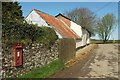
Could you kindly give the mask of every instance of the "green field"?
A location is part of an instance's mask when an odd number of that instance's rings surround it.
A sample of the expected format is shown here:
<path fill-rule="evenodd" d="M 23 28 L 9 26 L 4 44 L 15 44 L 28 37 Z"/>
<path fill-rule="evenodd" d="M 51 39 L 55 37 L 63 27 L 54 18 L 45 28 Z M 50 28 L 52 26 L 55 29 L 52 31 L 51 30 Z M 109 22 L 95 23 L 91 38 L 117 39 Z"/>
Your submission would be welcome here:
<path fill-rule="evenodd" d="M 120 40 L 109 40 L 104 44 L 120 44 Z M 101 40 L 96 40 L 92 39 L 91 42 L 93 44 L 103 44 L 103 41 Z"/>

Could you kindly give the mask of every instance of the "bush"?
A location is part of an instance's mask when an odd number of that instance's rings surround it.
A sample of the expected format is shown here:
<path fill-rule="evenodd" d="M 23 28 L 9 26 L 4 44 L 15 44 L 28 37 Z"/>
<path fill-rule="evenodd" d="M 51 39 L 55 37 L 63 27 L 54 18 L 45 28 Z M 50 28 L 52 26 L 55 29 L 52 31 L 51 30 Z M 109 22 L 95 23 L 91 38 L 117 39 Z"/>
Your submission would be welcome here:
<path fill-rule="evenodd" d="M 56 39 L 57 38 L 53 29 L 46 27 L 42 28 L 35 25 L 29 24 L 27 24 L 27 23 L 24 19 L 22 15 L 22 12 L 21 7 L 18 2 L 13 2 L 7 3 L 3 2 L 2 5 L 2 42 L 6 45 L 14 44 L 18 43 L 27 44 L 37 42 L 48 44 L 49 44 L 53 43 Z"/>
<path fill-rule="evenodd" d="M 3 42 L 7 44 L 14 44 L 19 43 L 24 44 L 28 44 L 37 43 L 35 42 L 40 43 L 44 43 L 42 44 L 50 45 L 54 43 L 57 38 L 55 31 L 51 28 L 45 26 L 39 27 L 35 25 L 25 23 L 23 24 L 17 24 L 19 23 L 12 25 L 10 27 L 8 26 L 4 26 L 3 31 L 3 35 L 2 39 L 3 37 Z M 7 27 L 7 30 L 6 28 Z"/>
<path fill-rule="evenodd" d="M 36 39 L 40 41 L 41 40 L 41 42 L 49 46 L 52 45 L 55 41 L 55 39 L 56 41 L 58 37 L 56 35 L 55 31 L 51 28 L 43 26 L 44 27 L 38 28 L 40 29 L 44 30 L 43 31 L 41 35 L 43 37 L 38 37 L 38 39 Z M 42 38 L 43 39 L 41 39 L 41 38 Z"/>

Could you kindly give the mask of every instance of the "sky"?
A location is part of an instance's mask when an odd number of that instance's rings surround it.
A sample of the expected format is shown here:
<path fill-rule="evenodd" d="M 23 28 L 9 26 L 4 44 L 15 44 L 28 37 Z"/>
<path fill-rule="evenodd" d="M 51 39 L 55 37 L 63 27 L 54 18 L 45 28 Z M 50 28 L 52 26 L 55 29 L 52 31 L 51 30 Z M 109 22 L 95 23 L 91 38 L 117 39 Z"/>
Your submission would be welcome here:
<path fill-rule="evenodd" d="M 120 0 L 13 0 L 13 1 L 26 2 L 118 2 Z"/>
<path fill-rule="evenodd" d="M 108 13 L 113 13 L 116 17 L 118 20 L 118 3 L 116 2 L 20 2 L 20 5 L 23 7 L 21 8 L 23 12 L 23 16 L 25 17 L 29 14 L 32 9 L 37 9 L 50 15 L 54 16 L 58 14 L 59 13 L 63 13 L 70 10 L 77 8 L 87 8 L 94 12 L 95 15 L 99 18 L 101 18 Z M 118 25 L 116 25 L 116 27 L 110 38 L 111 39 L 118 39 Z M 98 35 L 95 36 L 91 38 L 98 39 L 100 39 L 96 36 Z"/>

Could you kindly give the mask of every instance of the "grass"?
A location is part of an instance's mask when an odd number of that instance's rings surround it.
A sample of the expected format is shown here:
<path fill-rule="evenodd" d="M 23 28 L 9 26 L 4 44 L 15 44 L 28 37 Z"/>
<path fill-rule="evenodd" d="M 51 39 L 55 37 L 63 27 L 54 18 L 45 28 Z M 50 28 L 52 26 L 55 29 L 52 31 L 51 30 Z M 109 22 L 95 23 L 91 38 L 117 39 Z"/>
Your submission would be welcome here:
<path fill-rule="evenodd" d="M 58 71 L 62 70 L 64 67 L 64 63 L 63 62 L 59 60 L 56 60 L 46 65 L 41 68 L 37 68 L 30 71 L 25 74 L 24 73 L 21 77 L 19 74 L 18 78 L 47 78 L 52 75 L 56 73 Z"/>

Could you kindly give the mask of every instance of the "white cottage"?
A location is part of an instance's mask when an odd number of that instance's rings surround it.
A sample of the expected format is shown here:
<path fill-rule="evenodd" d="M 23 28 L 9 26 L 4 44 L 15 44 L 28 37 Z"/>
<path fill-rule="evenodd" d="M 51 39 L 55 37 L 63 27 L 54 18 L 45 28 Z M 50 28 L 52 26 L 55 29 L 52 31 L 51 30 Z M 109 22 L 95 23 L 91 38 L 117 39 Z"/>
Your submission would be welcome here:
<path fill-rule="evenodd" d="M 79 46 L 84 46 L 88 44 L 90 44 L 90 34 L 88 30 L 82 27 L 71 20 L 60 13 L 56 16 L 54 17 L 56 17 L 62 21 L 65 23 L 63 24 L 65 24 L 79 36 L 81 38 L 76 39 L 76 48 L 81 47 Z"/>
<path fill-rule="evenodd" d="M 56 16 L 55 17 L 47 14 L 35 9 L 33 9 L 28 15 L 25 19 L 29 24 L 36 24 L 41 27 L 42 26 L 46 26 L 54 29 L 56 33 L 58 36 L 58 38 L 71 38 L 76 40 L 76 48 L 81 47 L 79 46 L 84 46 L 90 43 L 90 35 L 88 31 L 84 28 L 74 22 L 68 18 L 64 16 L 61 14 L 59 14 Z"/>

